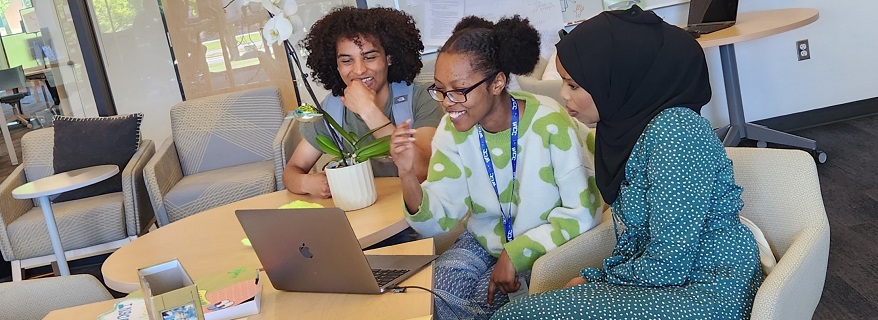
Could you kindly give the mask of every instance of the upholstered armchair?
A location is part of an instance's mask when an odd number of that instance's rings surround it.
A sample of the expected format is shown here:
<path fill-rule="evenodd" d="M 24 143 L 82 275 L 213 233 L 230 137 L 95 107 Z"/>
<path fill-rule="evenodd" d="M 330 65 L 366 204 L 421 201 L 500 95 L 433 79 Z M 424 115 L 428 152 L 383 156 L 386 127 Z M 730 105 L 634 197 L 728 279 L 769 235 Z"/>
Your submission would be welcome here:
<path fill-rule="evenodd" d="M 754 222 L 764 234 L 774 255 L 778 261 L 757 292 L 751 314 L 752 319 L 808 319 L 812 317 L 821 296 L 826 274 L 829 250 L 830 230 L 821 194 L 816 167 L 813 158 L 807 153 L 797 150 L 742 148 L 727 148 L 728 156 L 733 162 L 736 183 L 743 187 L 744 207 L 740 214 Z M 584 267 L 601 267 L 604 258 L 609 256 L 615 243 L 612 221 L 606 214 L 603 223 L 538 259 L 534 264 L 529 293 L 543 292 L 561 288 Z"/>
<path fill-rule="evenodd" d="M 113 298 L 99 280 L 90 275 L 72 275 L 61 277 L 53 277 L 6 283 L 0 283 L 0 310 L 3 310 L 0 319 L 33 320 L 43 319 L 49 312 L 60 309 L 109 300 Z"/>
<path fill-rule="evenodd" d="M 194 214 L 243 199 L 284 189 L 282 175 L 285 164 L 301 137 L 293 120 L 284 118 L 277 88 L 260 88 L 184 101 L 171 108 L 172 135 L 157 149 L 156 156 L 145 166 L 144 173 L 159 227 Z"/>
<path fill-rule="evenodd" d="M 124 168 L 120 167 L 122 179 L 122 191 L 57 203 L 52 205 L 62 244 L 68 260 L 86 257 L 115 250 L 148 230 L 152 223 L 154 216 L 144 185 L 143 168 L 155 151 L 154 143 L 150 140 L 142 140 L 138 149 Z M 21 140 L 23 162 L 0 185 L 0 247 L 4 260 L 11 262 L 13 281 L 22 280 L 23 269 L 52 263 L 55 259 L 41 208 L 32 200 L 20 200 L 12 198 L 12 191 L 23 184 L 54 174 L 53 157 L 55 128 L 46 128 L 26 133 Z M 88 146 L 81 146 L 87 150 Z"/>

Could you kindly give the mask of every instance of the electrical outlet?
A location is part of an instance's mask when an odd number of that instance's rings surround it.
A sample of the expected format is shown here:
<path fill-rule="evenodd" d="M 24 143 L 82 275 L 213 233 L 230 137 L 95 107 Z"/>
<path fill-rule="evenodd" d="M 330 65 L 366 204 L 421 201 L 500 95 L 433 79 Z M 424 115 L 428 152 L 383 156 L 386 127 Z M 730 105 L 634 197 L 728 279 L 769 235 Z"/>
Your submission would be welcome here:
<path fill-rule="evenodd" d="M 810 59 L 811 56 L 810 51 L 811 53 L 811 48 L 807 39 L 803 40 L 801 40 L 796 42 L 798 57 L 798 61 L 806 60 Z"/>

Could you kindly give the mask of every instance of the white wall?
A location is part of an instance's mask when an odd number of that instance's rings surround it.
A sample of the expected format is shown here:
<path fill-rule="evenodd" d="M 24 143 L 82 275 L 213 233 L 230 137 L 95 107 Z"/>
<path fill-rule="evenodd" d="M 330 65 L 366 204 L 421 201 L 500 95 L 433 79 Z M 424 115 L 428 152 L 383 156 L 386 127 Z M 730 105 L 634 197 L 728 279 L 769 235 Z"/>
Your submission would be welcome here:
<path fill-rule="evenodd" d="M 739 5 L 739 12 L 800 7 L 817 8 L 821 17 L 810 25 L 784 33 L 735 45 L 745 114 L 748 121 L 758 120 L 826 107 L 871 98 L 878 97 L 878 59 L 870 55 L 878 50 L 878 32 L 871 26 L 878 3 L 874 1 L 859 1 L 855 6 L 841 5 L 836 1 L 798 0 L 766 0 L 754 1 L 742 0 Z M 703 113 L 717 127 L 727 124 L 728 119 L 718 47 L 705 50 L 711 74 L 713 98 Z M 677 25 L 685 25 L 689 4 L 684 4 L 655 10 L 668 22 Z M 812 48 L 811 60 L 797 61 L 795 42 L 807 38 Z"/>

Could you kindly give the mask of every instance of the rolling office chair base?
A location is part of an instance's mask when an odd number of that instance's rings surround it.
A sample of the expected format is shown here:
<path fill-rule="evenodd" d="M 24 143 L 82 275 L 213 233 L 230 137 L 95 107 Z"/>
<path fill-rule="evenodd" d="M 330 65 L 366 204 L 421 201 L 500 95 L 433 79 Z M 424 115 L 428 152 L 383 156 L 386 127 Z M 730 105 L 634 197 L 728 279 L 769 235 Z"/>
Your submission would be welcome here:
<path fill-rule="evenodd" d="M 724 146 L 730 147 L 736 146 L 744 139 L 757 140 L 757 147 L 764 148 L 770 143 L 790 146 L 807 150 L 811 153 L 817 163 L 825 163 L 828 157 L 826 153 L 817 149 L 817 144 L 815 140 L 810 139 L 775 130 L 771 129 L 767 127 L 750 123 L 743 123 L 743 125 L 730 125 L 716 130 L 717 135 L 722 141 Z"/>
<path fill-rule="evenodd" d="M 13 116 L 11 120 L 16 121 L 25 126 L 29 129 L 33 129 L 33 125 L 31 122 L 30 116 L 23 113 L 20 101 L 11 103 L 13 110 Z"/>

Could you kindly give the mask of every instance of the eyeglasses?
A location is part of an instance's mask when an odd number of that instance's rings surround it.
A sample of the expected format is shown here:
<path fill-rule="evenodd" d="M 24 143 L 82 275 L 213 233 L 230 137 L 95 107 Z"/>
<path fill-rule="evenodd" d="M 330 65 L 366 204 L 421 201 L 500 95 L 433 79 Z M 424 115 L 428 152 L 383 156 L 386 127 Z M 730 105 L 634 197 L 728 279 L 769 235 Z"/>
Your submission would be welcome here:
<path fill-rule="evenodd" d="M 473 85 L 467 88 L 444 91 L 437 89 L 435 83 L 429 87 L 427 90 L 433 99 L 439 102 L 443 101 L 447 98 L 451 101 L 455 103 L 463 103 L 467 101 L 466 95 L 477 87 L 484 83 L 488 80 L 493 78 L 500 72 L 496 72 L 492 74 Z"/>

